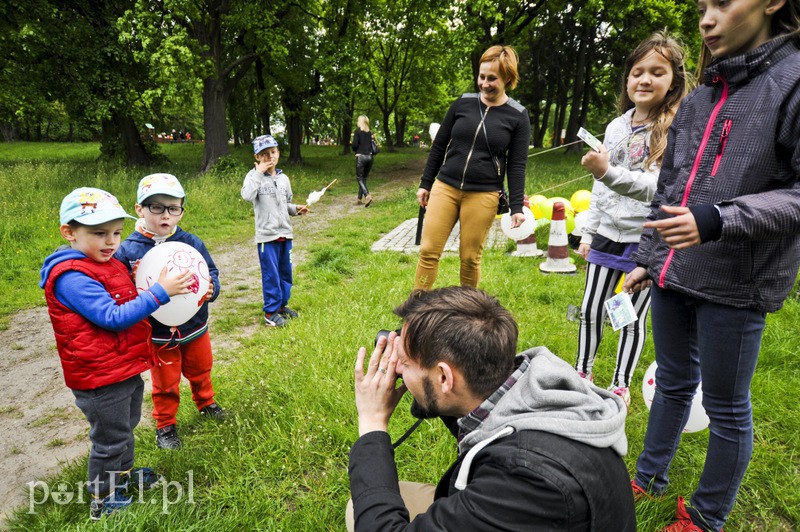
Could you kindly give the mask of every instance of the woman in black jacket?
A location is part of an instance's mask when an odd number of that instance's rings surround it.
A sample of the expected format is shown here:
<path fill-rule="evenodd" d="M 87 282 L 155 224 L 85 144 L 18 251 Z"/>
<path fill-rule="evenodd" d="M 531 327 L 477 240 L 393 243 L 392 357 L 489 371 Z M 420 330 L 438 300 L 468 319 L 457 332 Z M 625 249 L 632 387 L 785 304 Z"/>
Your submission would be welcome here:
<path fill-rule="evenodd" d="M 480 93 L 464 94 L 451 105 L 434 139 L 417 195 L 418 202 L 427 210 L 414 285 L 414 289 L 431 289 L 437 275 L 439 259 L 455 223 L 460 221 L 460 280 L 462 285 L 477 287 L 480 277 L 480 265 L 483 246 L 497 211 L 499 194 L 503 187 L 504 175 L 508 175 L 509 202 L 513 228 L 525 221 L 522 212 L 526 166 L 530 136 L 530 123 L 527 109 L 506 94 L 506 88 L 515 88 L 519 77 L 517 69 L 518 57 L 512 48 L 498 45 L 490 48 L 481 57 L 477 83 Z"/>
<path fill-rule="evenodd" d="M 356 204 L 358 205 L 362 204 L 362 197 L 364 206 L 367 207 L 372 203 L 372 197 L 367 188 L 366 182 L 373 163 L 373 149 L 372 144 L 374 137 L 370 130 L 369 118 L 364 115 L 360 115 L 357 121 L 358 128 L 355 132 L 353 137 L 352 146 L 356 159 L 356 177 L 358 185 L 358 198 Z"/>

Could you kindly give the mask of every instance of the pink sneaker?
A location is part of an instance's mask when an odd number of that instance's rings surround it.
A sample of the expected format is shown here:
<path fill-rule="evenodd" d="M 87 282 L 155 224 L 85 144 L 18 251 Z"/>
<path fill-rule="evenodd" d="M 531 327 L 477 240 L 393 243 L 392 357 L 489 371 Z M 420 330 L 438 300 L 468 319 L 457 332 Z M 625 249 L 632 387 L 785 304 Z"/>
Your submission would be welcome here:
<path fill-rule="evenodd" d="M 625 403 L 626 409 L 630 409 L 631 397 L 629 388 L 625 387 L 616 387 L 612 386 L 610 389 L 614 394 L 620 396 Z"/>
<path fill-rule="evenodd" d="M 577 371 L 578 375 L 583 379 L 588 380 L 591 382 L 593 382 L 593 374 L 589 373 L 590 374 L 584 373 L 586 372 Z"/>

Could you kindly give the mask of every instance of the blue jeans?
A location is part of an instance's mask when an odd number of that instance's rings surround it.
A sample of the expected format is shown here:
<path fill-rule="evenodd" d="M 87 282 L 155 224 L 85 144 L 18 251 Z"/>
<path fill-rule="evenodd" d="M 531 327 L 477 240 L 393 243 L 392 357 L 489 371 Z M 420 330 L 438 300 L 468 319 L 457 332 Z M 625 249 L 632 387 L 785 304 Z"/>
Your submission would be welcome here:
<path fill-rule="evenodd" d="M 643 451 L 637 461 L 636 484 L 655 494 L 663 493 L 669 484 L 668 471 L 690 411 L 691 402 L 698 384 L 702 378 L 703 406 L 710 420 L 710 431 L 706 460 L 698 486 L 692 497 L 690 513 L 696 525 L 713 530 L 720 530 L 732 508 L 744 474 L 751 458 L 753 445 L 752 407 L 750 400 L 750 385 L 756 366 L 766 314 L 758 310 L 737 308 L 696 298 L 671 290 L 661 289 L 654 285 L 651 291 L 652 330 L 658 367 L 656 374 L 657 385 L 646 432 Z"/>
<path fill-rule="evenodd" d="M 293 281 L 291 260 L 292 240 L 288 239 L 282 241 L 278 240 L 257 244 L 260 262 L 262 279 L 262 291 L 264 303 L 263 310 L 266 314 L 271 314 L 285 307 L 289 301 Z"/>

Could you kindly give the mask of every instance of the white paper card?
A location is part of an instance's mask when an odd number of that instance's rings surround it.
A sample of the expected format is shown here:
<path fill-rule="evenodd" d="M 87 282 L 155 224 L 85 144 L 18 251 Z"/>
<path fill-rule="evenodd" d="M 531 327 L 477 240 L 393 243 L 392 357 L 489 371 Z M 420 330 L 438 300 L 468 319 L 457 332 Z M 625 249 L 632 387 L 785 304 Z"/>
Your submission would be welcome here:
<path fill-rule="evenodd" d="M 637 320 L 638 317 L 631 301 L 630 296 L 627 292 L 622 292 L 605 301 L 605 306 L 614 331 L 616 331 Z"/>
<path fill-rule="evenodd" d="M 599 147 L 603 143 L 582 127 L 578 130 L 577 136 L 593 149 L 599 152 Z"/>

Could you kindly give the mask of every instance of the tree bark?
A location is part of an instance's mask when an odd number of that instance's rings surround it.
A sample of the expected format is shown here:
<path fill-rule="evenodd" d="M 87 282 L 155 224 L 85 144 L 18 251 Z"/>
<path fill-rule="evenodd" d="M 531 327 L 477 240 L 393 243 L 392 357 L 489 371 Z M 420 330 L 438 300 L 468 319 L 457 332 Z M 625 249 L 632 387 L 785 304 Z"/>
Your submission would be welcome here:
<path fill-rule="evenodd" d="M 575 75 L 572 86 L 572 97 L 570 105 L 570 111 L 566 131 L 566 142 L 570 143 L 577 139 L 577 132 L 579 128 L 579 118 L 581 115 L 581 105 L 585 86 L 584 82 L 588 67 L 588 50 L 591 39 L 595 32 L 594 25 L 587 25 L 582 28 L 577 61 L 575 67 Z M 574 144 L 567 147 L 567 153 L 579 153 L 583 151 L 583 147 L 579 144 Z"/>
<path fill-rule="evenodd" d="M 204 154 L 200 169 L 201 172 L 208 172 L 219 158 L 228 154 L 228 134 L 226 120 L 226 94 L 224 88 L 224 81 L 216 77 L 204 79 L 203 90 L 204 122 L 205 135 Z"/>

